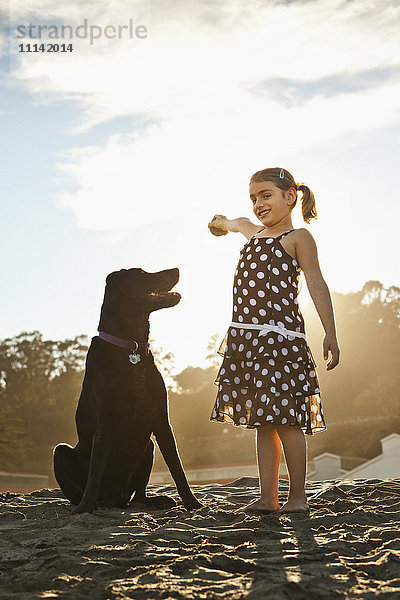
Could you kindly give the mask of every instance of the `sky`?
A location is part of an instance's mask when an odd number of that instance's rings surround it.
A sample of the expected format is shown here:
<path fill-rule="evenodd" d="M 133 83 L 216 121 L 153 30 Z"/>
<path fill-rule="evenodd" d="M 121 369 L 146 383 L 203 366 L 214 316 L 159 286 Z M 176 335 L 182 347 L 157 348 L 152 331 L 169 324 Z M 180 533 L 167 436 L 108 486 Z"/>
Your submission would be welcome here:
<path fill-rule="evenodd" d="M 150 336 L 156 346 L 175 355 L 176 370 L 204 363 L 210 336 L 223 336 L 231 320 L 233 275 L 245 237 L 237 232 L 218 238 L 210 235 L 207 225 L 214 214 L 249 217 L 256 223 L 248 193 L 249 178 L 256 170 L 279 166 L 310 187 L 315 195 L 318 217 L 308 225 L 302 221 L 299 202 L 293 213 L 294 227 L 307 227 L 316 240 L 322 273 L 331 291 L 346 293 L 360 289 L 367 280 L 380 280 L 385 286 L 398 285 L 398 175 L 400 132 L 400 6 L 397 1 L 373 0 L 362 2 L 332 0 L 278 1 L 103 1 L 57 3 L 49 0 L 15 1 L 9 4 L 2 0 L 0 44 L 0 166 L 0 244 L 2 292 L 0 299 L 0 338 L 39 329 L 46 340 L 96 335 L 107 273 L 122 268 L 140 267 L 151 272 L 178 266 L 181 277 L 175 289 L 183 295 L 179 305 L 151 314 Z M 72 52 L 20 52 L 20 45 L 47 43 L 72 44 Z M 61 25 L 70 26 L 74 39 L 48 39 L 43 31 L 61 32 Z M 99 38 L 77 37 L 75 29 L 86 24 Z M 304 306 L 311 302 L 304 279 L 299 302 Z M 42 39 L 27 36 L 30 23 L 36 36 L 42 24 Z M 119 38 L 106 37 L 111 32 L 125 25 Z M 140 25 L 141 38 L 127 33 Z"/>

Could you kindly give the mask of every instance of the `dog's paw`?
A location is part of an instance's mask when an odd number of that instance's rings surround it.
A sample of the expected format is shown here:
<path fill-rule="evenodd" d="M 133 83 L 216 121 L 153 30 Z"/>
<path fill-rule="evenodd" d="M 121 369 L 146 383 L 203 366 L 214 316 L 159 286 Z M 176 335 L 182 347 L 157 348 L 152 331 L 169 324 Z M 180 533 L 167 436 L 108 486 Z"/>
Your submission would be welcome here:
<path fill-rule="evenodd" d="M 174 499 L 168 496 L 164 495 L 158 496 L 147 496 L 145 501 L 146 505 L 159 509 L 165 509 L 174 507 L 177 504 Z"/>
<path fill-rule="evenodd" d="M 187 510 L 191 510 L 203 507 L 203 504 L 201 503 L 193 496 L 194 497 L 183 501 L 184 506 Z"/>
<path fill-rule="evenodd" d="M 73 515 L 85 513 L 92 513 L 94 509 L 94 506 L 88 505 L 83 505 L 81 504 L 77 506 L 71 511 L 71 515 Z"/>

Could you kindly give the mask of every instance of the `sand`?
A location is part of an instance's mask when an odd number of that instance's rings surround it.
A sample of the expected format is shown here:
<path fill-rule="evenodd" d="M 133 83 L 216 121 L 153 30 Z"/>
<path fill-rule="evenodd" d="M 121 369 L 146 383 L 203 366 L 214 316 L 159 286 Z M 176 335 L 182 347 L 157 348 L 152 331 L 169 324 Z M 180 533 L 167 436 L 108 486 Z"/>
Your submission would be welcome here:
<path fill-rule="evenodd" d="M 247 515 L 233 510 L 258 497 L 258 479 L 247 476 L 228 484 L 193 485 L 192 489 L 205 506 L 189 513 L 180 504 L 168 510 L 149 510 L 138 504 L 127 509 L 102 509 L 92 514 L 70 515 L 70 505 L 59 490 L 43 490 L 24 495 L 1 493 L 0 512 L 0 596 L 2 600 L 35 598 L 102 599 L 243 599 L 273 599 L 383 598 L 400 599 L 400 479 L 365 479 L 307 482 L 306 489 L 311 510 L 310 515 Z M 167 494 L 180 501 L 173 485 L 149 485 L 148 494 Z M 287 498 L 288 482 L 281 479 L 279 490 L 281 505 Z"/>

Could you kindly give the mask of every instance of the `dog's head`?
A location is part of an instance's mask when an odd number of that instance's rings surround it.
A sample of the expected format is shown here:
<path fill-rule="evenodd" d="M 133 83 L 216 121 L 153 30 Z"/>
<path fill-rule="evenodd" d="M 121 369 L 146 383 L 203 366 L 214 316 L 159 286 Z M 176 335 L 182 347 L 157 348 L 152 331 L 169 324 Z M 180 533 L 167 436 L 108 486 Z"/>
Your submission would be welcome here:
<path fill-rule="evenodd" d="M 180 301 L 181 297 L 179 293 L 169 291 L 175 286 L 179 279 L 179 268 L 174 268 L 152 273 L 147 272 L 140 268 L 131 268 L 113 272 L 108 275 L 106 279 L 106 291 L 109 290 L 121 296 L 121 300 L 125 300 L 123 304 L 143 313 L 149 313 L 160 309 L 174 306 Z"/>

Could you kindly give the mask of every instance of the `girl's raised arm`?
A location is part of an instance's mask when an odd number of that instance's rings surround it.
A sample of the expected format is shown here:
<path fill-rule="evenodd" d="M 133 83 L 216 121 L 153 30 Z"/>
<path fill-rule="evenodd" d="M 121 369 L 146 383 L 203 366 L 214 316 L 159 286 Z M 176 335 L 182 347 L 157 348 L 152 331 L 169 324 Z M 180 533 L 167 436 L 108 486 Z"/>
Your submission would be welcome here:
<path fill-rule="evenodd" d="M 261 229 L 260 225 L 255 224 L 246 217 L 241 217 L 234 219 L 227 219 L 227 217 L 223 215 L 215 215 L 209 223 L 208 226 L 211 231 L 213 227 L 214 228 L 222 230 L 224 233 L 233 232 L 241 232 L 248 240 L 252 237 Z"/>

